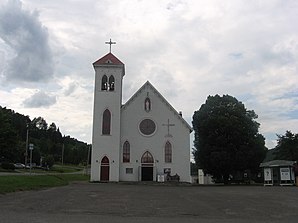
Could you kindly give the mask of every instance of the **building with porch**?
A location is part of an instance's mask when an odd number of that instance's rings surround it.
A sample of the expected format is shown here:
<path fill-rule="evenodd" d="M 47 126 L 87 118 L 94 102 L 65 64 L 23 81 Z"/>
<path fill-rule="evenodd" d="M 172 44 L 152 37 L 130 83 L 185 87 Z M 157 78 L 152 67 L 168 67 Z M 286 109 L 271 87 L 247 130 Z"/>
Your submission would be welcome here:
<path fill-rule="evenodd" d="M 192 129 L 189 125 L 183 118 L 181 112 L 177 112 L 148 80 L 126 103 L 122 104 L 122 83 L 125 72 L 124 64 L 115 56 L 110 52 L 92 64 L 95 70 L 94 109 L 93 120 L 91 171 L 91 181 L 155 181 L 162 180 L 166 174 L 173 175 L 177 174 L 182 182 L 191 182 L 190 169 L 190 134 Z"/>
<path fill-rule="evenodd" d="M 282 186 L 287 185 L 294 185 L 295 183 L 295 178 L 294 167 L 295 161 L 281 160 L 273 160 L 271 161 L 265 162 L 260 164 L 260 167 L 263 168 L 264 176 L 264 186 L 271 185 L 269 186 L 278 185 Z"/>

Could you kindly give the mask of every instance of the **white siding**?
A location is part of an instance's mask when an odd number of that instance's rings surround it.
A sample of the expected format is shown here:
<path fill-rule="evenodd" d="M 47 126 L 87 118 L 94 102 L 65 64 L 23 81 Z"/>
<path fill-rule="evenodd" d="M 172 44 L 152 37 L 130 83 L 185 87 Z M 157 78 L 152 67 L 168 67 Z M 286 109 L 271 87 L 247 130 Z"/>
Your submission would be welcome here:
<path fill-rule="evenodd" d="M 123 66 L 110 66 L 96 66 L 95 69 L 96 74 L 95 81 L 94 105 L 93 122 L 92 148 L 91 169 L 91 181 L 100 181 L 100 165 L 101 159 L 105 156 L 109 157 L 110 165 L 110 181 L 119 181 L 119 160 L 120 126 L 120 109 L 122 94 L 122 78 Z M 109 109 L 111 113 L 111 135 L 102 135 L 102 116 L 105 109 Z M 108 76 L 113 75 L 115 79 L 115 91 L 101 91 L 101 79 L 104 74 Z"/>

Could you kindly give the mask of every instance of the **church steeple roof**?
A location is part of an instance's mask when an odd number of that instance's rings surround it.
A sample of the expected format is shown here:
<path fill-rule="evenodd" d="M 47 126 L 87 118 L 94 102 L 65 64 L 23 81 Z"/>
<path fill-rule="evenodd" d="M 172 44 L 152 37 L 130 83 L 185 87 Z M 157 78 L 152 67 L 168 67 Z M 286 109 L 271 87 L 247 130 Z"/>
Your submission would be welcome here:
<path fill-rule="evenodd" d="M 109 64 L 114 65 L 124 65 L 118 58 L 111 53 L 109 53 L 107 54 L 93 63 L 93 66 L 98 65 L 105 65 Z"/>

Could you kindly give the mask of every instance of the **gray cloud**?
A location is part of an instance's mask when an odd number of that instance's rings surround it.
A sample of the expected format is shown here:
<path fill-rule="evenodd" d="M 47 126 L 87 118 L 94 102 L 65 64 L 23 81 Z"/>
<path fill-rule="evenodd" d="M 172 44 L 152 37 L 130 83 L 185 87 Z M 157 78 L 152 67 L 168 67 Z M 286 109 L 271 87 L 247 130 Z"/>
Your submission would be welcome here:
<path fill-rule="evenodd" d="M 5 70 L 2 74 L 7 81 L 22 82 L 37 82 L 49 80 L 53 75 L 53 62 L 52 53 L 49 44 L 48 31 L 39 20 L 39 14 L 35 11 L 31 12 L 23 9 L 22 4 L 19 0 L 9 0 L 0 10 L 0 36 L 5 43 L 13 50 L 15 55 L 9 62 Z"/>
<path fill-rule="evenodd" d="M 78 86 L 79 85 L 75 82 L 73 82 L 69 84 L 67 88 L 64 92 L 64 96 L 68 96 L 72 94 L 76 89 Z"/>
<path fill-rule="evenodd" d="M 42 91 L 39 91 L 33 95 L 29 98 L 28 98 L 23 101 L 23 105 L 27 108 L 33 108 L 48 107 L 56 103 L 56 96 L 53 96 L 49 95 Z"/>
<path fill-rule="evenodd" d="M 298 18 L 296 1 L 236 1 L 205 1 L 201 0 L 141 1 L 137 0 L 95 1 L 88 0 L 84 1 L 63 0 L 42 1 L 22 0 L 30 12 L 23 10 L 19 1 L 9 2 L 0 0 L 0 84 L 7 101 L 4 105 L 9 107 L 22 104 L 20 95 L 30 98 L 24 92 L 32 92 L 24 89 L 23 78 L 32 83 L 25 83 L 35 87 L 39 77 L 38 87 L 46 92 L 54 92 L 62 98 L 56 103 L 61 115 L 57 116 L 56 105 L 44 110 L 44 117 L 48 119 L 60 120 L 70 132 L 76 131 L 77 137 L 87 132 L 85 140 L 90 141 L 90 126 L 84 127 L 85 123 L 91 123 L 92 93 L 93 87 L 87 87 L 94 83 L 94 71 L 91 63 L 108 52 L 109 46 L 103 43 L 111 38 L 118 43 L 112 47 L 112 51 L 125 65 L 125 74 L 123 82 L 123 103 L 132 96 L 146 80 L 150 81 L 177 110 L 183 110 L 183 114 L 190 123 L 192 114 L 204 103 L 208 95 L 221 94 L 231 94 L 244 103 L 248 109 L 254 109 L 258 115 L 262 133 L 268 138 L 267 142 L 269 149 L 273 147 L 277 133 L 282 135 L 287 129 L 297 132 L 297 92 L 298 40 L 297 29 L 293 28 Z M 38 45 L 24 34 L 32 33 L 37 27 L 47 45 L 49 32 L 52 49 L 55 55 L 55 78 L 48 82 L 44 80 L 53 76 L 44 74 L 52 69 L 52 56 L 45 60 L 30 43 Z M 18 67 L 22 58 L 29 58 L 33 57 L 41 73 L 38 77 L 31 76 L 20 78 L 28 69 L 23 65 L 22 70 L 11 75 L 11 67 Z M 9 83 L 5 78 L 17 84 L 18 88 L 8 93 L 5 87 Z M 73 124 L 80 117 L 86 118 L 75 131 Z M 33 49 L 32 53 L 25 53 L 27 48 Z M 40 10 L 40 16 L 36 13 L 34 9 Z M 43 25 L 44 23 L 49 28 L 48 32 Z M 31 28 L 27 28 L 29 18 Z M 45 49 L 51 54 L 48 45 Z M 15 19 L 6 20 L 14 15 Z M 28 113 L 34 110 L 28 108 Z"/>

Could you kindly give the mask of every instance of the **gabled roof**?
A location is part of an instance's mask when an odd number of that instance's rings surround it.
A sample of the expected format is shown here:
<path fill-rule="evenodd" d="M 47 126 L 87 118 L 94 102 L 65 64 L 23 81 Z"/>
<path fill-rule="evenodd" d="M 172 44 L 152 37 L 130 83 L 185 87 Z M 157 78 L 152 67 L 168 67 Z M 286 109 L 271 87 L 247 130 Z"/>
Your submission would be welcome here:
<path fill-rule="evenodd" d="M 107 54 L 93 63 L 93 66 L 98 65 L 105 65 L 109 64 L 114 65 L 124 65 L 118 58 L 111 53 L 109 53 Z"/>
<path fill-rule="evenodd" d="M 183 118 L 170 104 L 154 87 L 149 81 L 147 81 L 130 99 L 123 105 L 122 105 L 121 109 L 125 109 L 137 96 L 138 98 L 139 93 L 147 86 L 148 86 L 152 89 L 154 93 L 156 93 L 161 100 L 177 117 L 189 130 L 191 133 L 193 129 L 191 127 Z"/>

